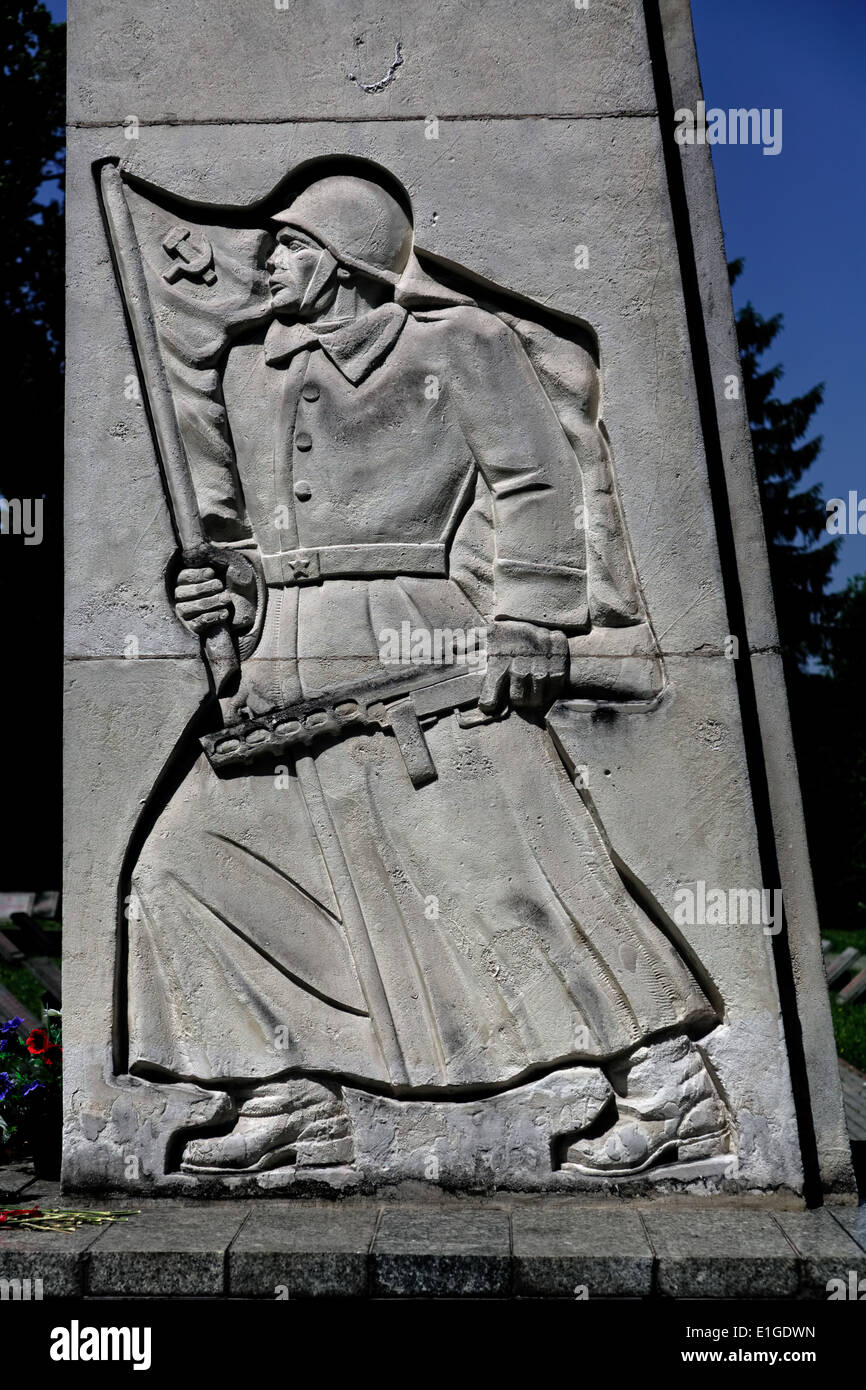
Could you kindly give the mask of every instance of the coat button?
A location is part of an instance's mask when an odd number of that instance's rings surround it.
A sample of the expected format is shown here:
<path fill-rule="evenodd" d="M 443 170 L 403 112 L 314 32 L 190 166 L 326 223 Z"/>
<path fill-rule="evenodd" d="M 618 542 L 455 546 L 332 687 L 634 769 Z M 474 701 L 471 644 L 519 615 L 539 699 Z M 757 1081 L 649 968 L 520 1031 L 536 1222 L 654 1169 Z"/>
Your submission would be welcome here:
<path fill-rule="evenodd" d="M 298 479 L 294 484 L 294 494 L 297 500 L 302 501 L 309 500 L 312 494 L 312 488 L 310 482 L 304 479 Z"/>
<path fill-rule="evenodd" d="M 295 437 L 295 444 L 298 449 L 303 452 L 309 451 L 312 446 L 312 439 L 309 433 L 300 430 Z"/>
<path fill-rule="evenodd" d="M 314 402 L 318 400 L 320 395 L 320 389 L 314 382 L 305 383 L 302 389 L 302 396 L 305 401 L 310 402 Z"/>

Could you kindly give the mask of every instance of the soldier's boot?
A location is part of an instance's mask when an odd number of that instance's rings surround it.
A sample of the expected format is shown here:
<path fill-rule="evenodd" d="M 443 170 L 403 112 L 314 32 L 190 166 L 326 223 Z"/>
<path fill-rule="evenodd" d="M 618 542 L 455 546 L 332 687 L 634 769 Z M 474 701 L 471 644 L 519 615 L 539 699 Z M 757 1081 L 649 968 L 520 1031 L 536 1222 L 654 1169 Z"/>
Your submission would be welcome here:
<path fill-rule="evenodd" d="M 614 1090 L 618 1117 L 612 1127 L 596 1137 L 575 1140 L 566 1153 L 565 1166 L 587 1174 L 611 1176 L 639 1173 L 659 1163 L 684 1162 L 710 1158 L 728 1150 L 729 1128 L 725 1107 L 697 1047 L 684 1035 L 636 1049 L 629 1057 L 605 1070 Z"/>
<path fill-rule="evenodd" d="M 191 1138 L 184 1150 L 180 1170 L 190 1173 L 260 1172 L 280 1166 L 321 1167 L 350 1164 L 354 1158 L 354 1145 L 348 1111 L 340 1091 L 308 1080 L 299 1079 L 251 1088 L 237 1093 L 237 1121 L 229 1134 Z"/>

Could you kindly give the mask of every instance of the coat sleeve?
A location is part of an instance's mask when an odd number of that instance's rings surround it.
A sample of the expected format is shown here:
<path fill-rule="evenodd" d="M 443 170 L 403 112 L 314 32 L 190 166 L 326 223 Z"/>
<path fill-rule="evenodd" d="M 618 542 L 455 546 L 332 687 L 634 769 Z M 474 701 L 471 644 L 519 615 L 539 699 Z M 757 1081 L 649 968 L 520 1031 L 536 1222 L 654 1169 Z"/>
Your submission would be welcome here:
<path fill-rule="evenodd" d="M 496 317 L 477 310 L 465 311 L 464 326 L 472 329 L 462 334 L 456 363 L 448 376 L 460 424 L 492 498 L 495 541 L 494 573 L 495 619 L 526 621 L 574 633 L 585 631 L 588 625 L 585 543 L 582 528 L 575 524 L 580 489 L 573 450 L 529 360 L 513 330 Z"/>

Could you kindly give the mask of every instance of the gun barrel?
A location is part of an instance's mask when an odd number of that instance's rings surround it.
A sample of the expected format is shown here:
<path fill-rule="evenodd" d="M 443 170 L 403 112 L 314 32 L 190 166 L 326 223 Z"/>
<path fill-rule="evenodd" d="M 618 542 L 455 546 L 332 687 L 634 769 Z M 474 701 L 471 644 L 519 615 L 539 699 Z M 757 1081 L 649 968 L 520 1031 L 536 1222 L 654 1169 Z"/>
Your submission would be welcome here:
<path fill-rule="evenodd" d="M 322 738 L 340 738 L 348 732 L 364 727 L 393 728 L 399 739 L 403 735 L 391 722 L 391 707 L 402 706 L 400 725 L 405 726 L 406 701 L 410 702 L 416 718 L 435 715 L 478 702 L 486 672 L 483 667 L 433 680 L 426 676 L 404 674 L 389 681 L 376 679 L 342 687 L 323 699 L 307 699 L 228 726 L 215 733 L 203 735 L 200 742 L 212 766 L 218 771 L 307 746 Z"/>

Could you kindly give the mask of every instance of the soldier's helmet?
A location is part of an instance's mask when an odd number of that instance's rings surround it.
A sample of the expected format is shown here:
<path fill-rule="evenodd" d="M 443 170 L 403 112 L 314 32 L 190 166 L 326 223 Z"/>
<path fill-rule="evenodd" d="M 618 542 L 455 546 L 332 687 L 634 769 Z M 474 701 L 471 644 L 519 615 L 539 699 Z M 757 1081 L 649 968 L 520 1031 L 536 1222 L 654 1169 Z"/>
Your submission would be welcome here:
<path fill-rule="evenodd" d="M 394 285 L 398 282 L 412 252 L 413 234 L 410 218 L 395 197 L 377 183 L 354 175 L 330 175 L 315 181 L 302 191 L 288 209 L 276 215 L 274 221 L 306 233 L 327 249 L 341 265 Z"/>

